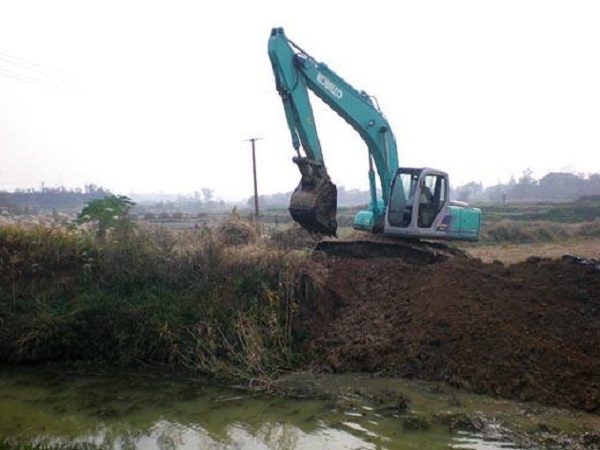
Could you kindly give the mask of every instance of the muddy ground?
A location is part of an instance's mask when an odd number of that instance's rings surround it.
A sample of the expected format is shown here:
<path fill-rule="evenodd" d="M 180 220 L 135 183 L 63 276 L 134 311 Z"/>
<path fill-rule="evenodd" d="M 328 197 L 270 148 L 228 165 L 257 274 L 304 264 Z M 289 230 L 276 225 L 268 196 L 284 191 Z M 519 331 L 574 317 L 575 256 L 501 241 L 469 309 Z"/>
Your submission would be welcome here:
<path fill-rule="evenodd" d="M 385 257 L 361 258 L 315 254 L 326 268 L 326 287 L 330 292 L 331 303 L 315 305 L 312 312 L 304 317 L 310 348 L 316 357 L 315 370 L 327 372 L 366 372 L 433 381 L 443 381 L 467 391 L 522 401 L 532 401 L 600 414 L 600 270 L 592 265 L 580 265 L 553 259 L 532 258 L 519 264 L 485 263 L 478 259 L 456 257 L 444 262 L 429 263 L 407 262 L 406 258 L 389 256 Z"/>

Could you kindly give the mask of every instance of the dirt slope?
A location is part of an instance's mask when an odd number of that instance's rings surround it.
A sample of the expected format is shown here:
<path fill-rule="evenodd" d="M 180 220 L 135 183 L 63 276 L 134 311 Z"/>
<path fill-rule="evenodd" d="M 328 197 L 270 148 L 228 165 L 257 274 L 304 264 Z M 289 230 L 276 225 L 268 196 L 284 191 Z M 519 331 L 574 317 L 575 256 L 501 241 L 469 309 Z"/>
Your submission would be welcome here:
<path fill-rule="evenodd" d="M 600 271 L 588 266 L 573 265 L 562 261 L 536 258 L 515 265 L 487 264 L 475 259 L 455 258 L 449 261 L 425 265 L 410 264 L 399 258 L 389 257 L 365 259 L 329 256 L 326 260 L 328 287 L 337 301 L 326 314 L 330 316 L 326 324 L 315 315 L 310 345 L 317 357 L 316 369 L 337 372 L 364 371 L 430 380 L 443 380 L 472 391 L 513 399 L 581 409 L 600 414 Z"/>

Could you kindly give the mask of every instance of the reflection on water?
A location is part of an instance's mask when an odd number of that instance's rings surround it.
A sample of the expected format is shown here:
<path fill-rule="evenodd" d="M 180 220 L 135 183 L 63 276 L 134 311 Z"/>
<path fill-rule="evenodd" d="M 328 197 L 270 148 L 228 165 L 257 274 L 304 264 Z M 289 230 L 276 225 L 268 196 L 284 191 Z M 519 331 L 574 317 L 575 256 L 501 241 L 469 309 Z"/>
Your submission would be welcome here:
<path fill-rule="evenodd" d="M 463 433 L 459 433 L 459 435 L 455 437 L 449 447 L 453 449 L 485 450 L 510 449 L 516 449 L 518 447 L 508 442 L 503 442 L 485 441 L 477 437 L 465 435 L 460 435 Z"/>
<path fill-rule="evenodd" d="M 382 415 L 368 405 L 353 405 L 342 410 L 333 403 L 319 400 L 294 400 L 257 395 L 211 386 L 198 380 L 183 380 L 141 373 L 95 374 L 45 368 L 25 369 L 2 368 L 0 372 L 0 437 L 40 443 L 85 443 L 107 449 L 287 449 L 457 449 L 490 450 L 517 448 L 509 443 L 487 442 L 476 436 L 452 433 L 440 426 L 418 431 L 405 431 L 401 417 Z"/>

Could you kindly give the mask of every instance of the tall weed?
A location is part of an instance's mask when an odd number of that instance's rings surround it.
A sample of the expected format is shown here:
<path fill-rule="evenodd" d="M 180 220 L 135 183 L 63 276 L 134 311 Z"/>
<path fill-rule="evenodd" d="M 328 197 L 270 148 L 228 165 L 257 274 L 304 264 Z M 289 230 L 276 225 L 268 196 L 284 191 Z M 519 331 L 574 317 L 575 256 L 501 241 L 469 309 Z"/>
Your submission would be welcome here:
<path fill-rule="evenodd" d="M 221 377 L 264 381 L 299 363 L 302 336 L 297 325 L 297 316 L 303 302 L 312 301 L 321 293 L 322 274 L 318 264 L 309 261 L 303 252 L 286 252 L 266 237 L 260 226 L 233 215 L 218 228 L 199 227 L 191 230 L 177 231 L 159 227 L 130 229 L 125 233 L 112 233 L 101 239 L 83 231 L 12 228 L 0 228 L 0 361 L 96 360 L 124 364 L 176 364 Z"/>

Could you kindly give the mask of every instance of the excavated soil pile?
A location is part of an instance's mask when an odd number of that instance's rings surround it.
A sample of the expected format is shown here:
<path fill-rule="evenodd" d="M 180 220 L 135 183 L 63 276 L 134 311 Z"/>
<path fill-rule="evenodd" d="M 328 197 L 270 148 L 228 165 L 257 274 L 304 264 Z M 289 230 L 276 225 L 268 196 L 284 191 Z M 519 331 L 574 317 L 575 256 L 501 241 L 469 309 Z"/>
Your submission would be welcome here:
<path fill-rule="evenodd" d="M 600 271 L 593 267 L 570 264 L 564 261 L 533 258 L 517 265 L 487 264 L 475 259 L 456 258 L 433 264 L 412 264 L 401 258 L 392 257 L 360 258 L 329 256 L 326 260 L 328 271 L 328 287 L 335 299 L 325 317 L 322 310 L 313 316 L 314 323 L 307 324 L 312 333 L 310 344 L 316 357 L 318 370 L 338 372 L 362 371 L 429 380 L 445 381 L 473 392 L 524 401 L 535 401 L 550 405 L 579 409 L 600 414 Z"/>

